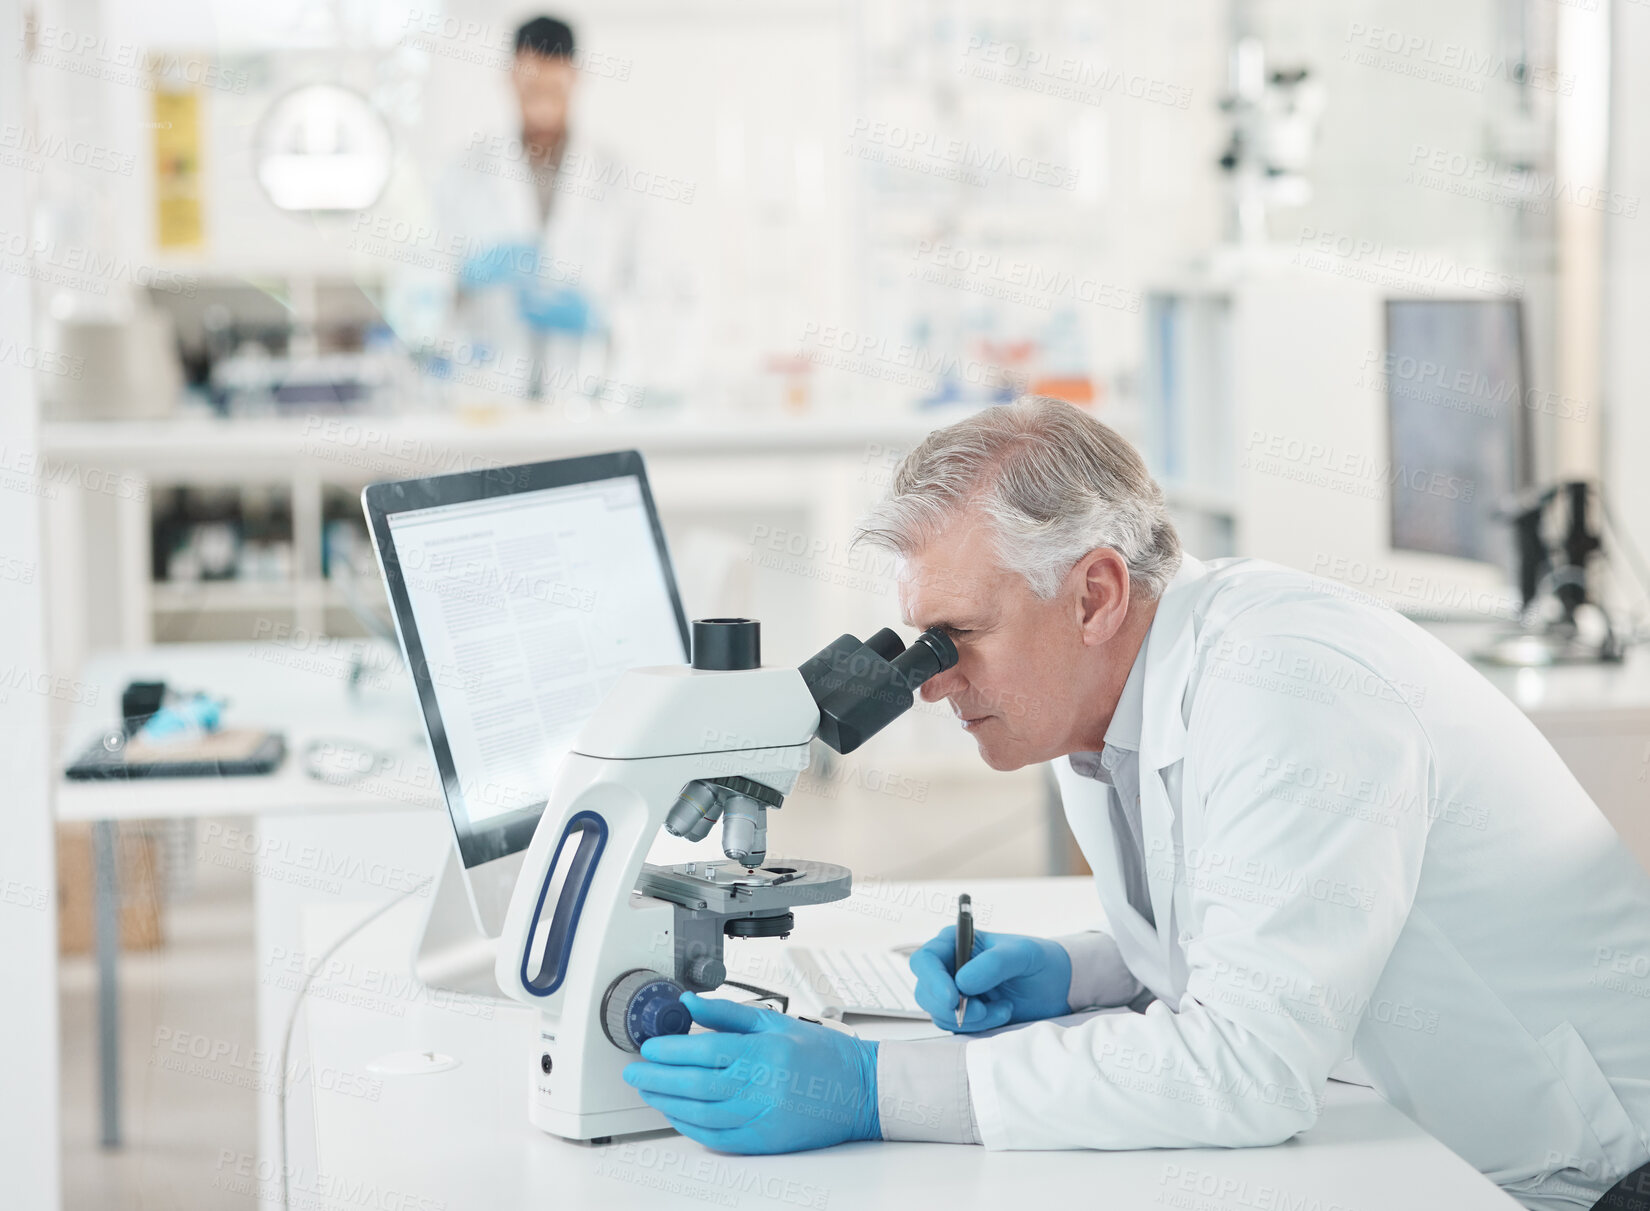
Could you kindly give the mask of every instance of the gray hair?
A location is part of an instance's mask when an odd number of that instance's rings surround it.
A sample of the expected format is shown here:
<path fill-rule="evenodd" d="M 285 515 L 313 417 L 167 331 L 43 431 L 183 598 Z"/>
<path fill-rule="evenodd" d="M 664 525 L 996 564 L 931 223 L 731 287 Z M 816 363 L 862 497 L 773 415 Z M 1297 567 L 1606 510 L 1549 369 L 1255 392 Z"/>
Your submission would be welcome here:
<path fill-rule="evenodd" d="M 1041 396 L 1024 396 L 1010 406 L 989 408 L 928 435 L 900 464 L 889 492 L 860 523 L 852 539 L 908 556 L 924 547 L 949 520 L 970 506 L 979 508 L 991 526 L 999 565 L 1022 576 L 1039 599 L 1053 598 L 1071 567 L 1096 547 L 1117 550 L 1129 569 L 1132 593 L 1151 600 L 1160 596 L 1179 568 L 1182 556 L 1178 535 L 1168 515 L 1165 498 L 1137 451 L 1113 430 L 1068 403 Z"/>

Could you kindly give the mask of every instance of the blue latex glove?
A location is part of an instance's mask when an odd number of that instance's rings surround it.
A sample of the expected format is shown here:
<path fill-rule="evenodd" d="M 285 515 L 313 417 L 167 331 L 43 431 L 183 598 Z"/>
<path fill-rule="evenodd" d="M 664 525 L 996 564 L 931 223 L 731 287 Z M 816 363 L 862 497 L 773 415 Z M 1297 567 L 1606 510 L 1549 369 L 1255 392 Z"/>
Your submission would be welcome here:
<path fill-rule="evenodd" d="M 622 1076 L 683 1135 L 710 1148 L 731 1153 L 764 1154 L 806 1150 L 854 1140 L 881 1139 L 876 1080 L 877 1045 L 817 1024 L 805 1023 L 767 1009 L 686 993 L 680 999 L 695 1021 L 712 1032 L 654 1037 L 642 1043 L 642 1061 L 627 1065 Z"/>
<path fill-rule="evenodd" d="M 460 272 L 461 283 L 469 287 L 486 287 L 532 274 L 536 270 L 539 253 L 536 246 L 528 242 L 507 242 L 493 245 L 471 255 L 463 262 Z"/>
<path fill-rule="evenodd" d="M 575 288 L 563 285 L 550 285 L 531 278 L 517 286 L 518 314 L 537 332 L 557 331 L 580 335 L 592 327 L 591 309 L 583 295 Z"/>
<path fill-rule="evenodd" d="M 946 926 L 941 933 L 911 955 L 909 966 L 918 979 L 914 995 L 920 1007 L 929 1012 L 935 1024 L 949 1031 L 974 1032 L 1013 1023 L 1040 1020 L 1070 1013 L 1068 1000 L 1071 978 L 1070 956 L 1063 946 L 1051 940 L 1012 934 L 976 932 L 974 955 L 954 974 L 955 926 Z M 961 1027 L 955 1022 L 960 993 L 969 998 Z"/>

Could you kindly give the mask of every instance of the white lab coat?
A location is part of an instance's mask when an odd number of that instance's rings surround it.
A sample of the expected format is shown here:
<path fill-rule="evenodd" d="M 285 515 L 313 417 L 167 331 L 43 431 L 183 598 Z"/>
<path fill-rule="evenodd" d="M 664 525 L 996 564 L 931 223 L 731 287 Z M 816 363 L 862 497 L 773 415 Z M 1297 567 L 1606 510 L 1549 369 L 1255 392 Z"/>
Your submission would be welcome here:
<path fill-rule="evenodd" d="M 1055 763 L 1068 821 L 1089 863 L 1122 962 L 1159 998 L 1141 1014 L 1105 1014 L 1066 1028 L 1048 1022 L 973 1043 L 965 1050 L 969 1085 L 982 1143 L 996 1149 L 1131 1148 L 1275 1144 L 1312 1125 L 1329 1074 L 1353 1061 L 1382 1096 L 1530 1207 L 1588 1206 L 1619 1176 L 1650 1159 L 1650 880 L 1534 725 L 1511 702 L 1419 626 L 1322 581 L 1254 560 L 1187 561 L 1161 601 L 1147 640 L 1140 761 L 1142 824 L 1155 932 L 1125 901 L 1103 783 L 1077 776 L 1064 758 Z"/>
<path fill-rule="evenodd" d="M 692 183 L 639 172 L 574 135 L 563 157 L 546 221 L 541 225 L 532 165 L 519 155 L 520 141 L 509 140 L 501 150 L 487 143 L 465 153 L 437 185 L 434 209 L 440 247 L 459 251 L 439 262 L 444 271 L 406 277 L 427 298 L 420 311 L 429 321 L 410 318 L 415 307 L 402 305 L 397 326 L 411 345 L 436 346 L 450 359 L 454 380 L 469 395 L 523 396 L 536 376 L 541 398 L 585 397 L 613 412 L 642 405 L 665 390 L 680 390 L 691 370 L 687 323 L 691 293 L 664 237 L 671 205 L 692 201 Z M 514 282 L 471 288 L 458 281 L 458 266 L 470 256 L 501 244 L 538 246 L 538 277 L 550 289 L 565 285 L 579 291 L 591 308 L 597 328 L 581 337 L 560 332 L 536 334 L 521 316 Z"/>

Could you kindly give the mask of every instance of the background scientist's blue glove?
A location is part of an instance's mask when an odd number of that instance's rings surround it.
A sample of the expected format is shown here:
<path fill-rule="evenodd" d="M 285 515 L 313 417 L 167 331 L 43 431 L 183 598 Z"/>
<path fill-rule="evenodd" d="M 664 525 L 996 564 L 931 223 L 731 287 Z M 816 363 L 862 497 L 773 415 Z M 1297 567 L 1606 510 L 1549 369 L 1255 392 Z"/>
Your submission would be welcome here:
<path fill-rule="evenodd" d="M 486 247 L 467 258 L 461 266 L 460 279 L 466 287 L 486 287 L 534 273 L 538 263 L 538 250 L 534 244 L 527 242 L 505 242 Z"/>
<path fill-rule="evenodd" d="M 948 926 L 910 957 L 910 968 L 917 977 L 915 997 L 920 1007 L 929 1012 L 935 1024 L 951 1031 L 974 1032 L 1013 1023 L 1040 1020 L 1069 1013 L 1068 998 L 1071 980 L 1071 958 L 1063 946 L 1051 940 L 1019 935 L 976 932 L 973 957 L 954 975 L 955 926 Z M 969 999 L 961 1027 L 955 1017 L 960 992 Z"/>
<path fill-rule="evenodd" d="M 733 1153 L 764 1154 L 804 1150 L 855 1140 L 882 1138 L 877 1106 L 876 1045 L 820 1025 L 805 1023 L 767 1009 L 686 993 L 680 999 L 695 1021 L 712 1032 L 655 1037 L 642 1044 L 643 1061 L 627 1065 L 622 1076 L 682 1134 L 710 1148 Z"/>
<path fill-rule="evenodd" d="M 582 293 L 575 288 L 564 285 L 552 285 L 530 278 L 518 286 L 518 310 L 522 318 L 535 330 L 541 332 L 557 331 L 580 335 L 592 327 L 591 309 Z"/>

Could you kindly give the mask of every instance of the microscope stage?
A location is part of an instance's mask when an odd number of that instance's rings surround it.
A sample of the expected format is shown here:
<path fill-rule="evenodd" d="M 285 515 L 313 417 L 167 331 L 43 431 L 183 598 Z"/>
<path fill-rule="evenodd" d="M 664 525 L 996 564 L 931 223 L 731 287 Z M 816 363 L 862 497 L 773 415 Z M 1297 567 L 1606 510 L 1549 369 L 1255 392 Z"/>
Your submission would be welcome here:
<path fill-rule="evenodd" d="M 846 898 L 851 893 L 851 873 L 846 867 L 812 860 L 773 858 L 760 867 L 749 868 L 733 860 L 693 861 L 666 866 L 644 865 L 636 890 L 689 908 L 744 914 L 753 910 L 773 910 Z"/>

